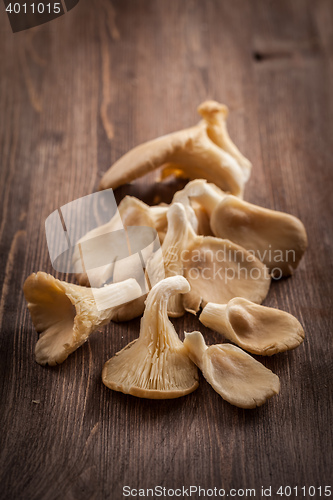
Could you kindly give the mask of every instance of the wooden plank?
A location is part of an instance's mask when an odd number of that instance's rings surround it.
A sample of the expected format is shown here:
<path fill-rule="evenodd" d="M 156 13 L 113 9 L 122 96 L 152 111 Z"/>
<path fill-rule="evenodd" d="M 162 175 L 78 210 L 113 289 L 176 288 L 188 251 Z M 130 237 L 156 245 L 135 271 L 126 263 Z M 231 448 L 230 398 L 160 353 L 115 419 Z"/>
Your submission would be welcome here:
<path fill-rule="evenodd" d="M 332 322 L 332 288 L 329 277 L 332 270 L 332 30 L 332 3 L 277 0 L 270 2 L 174 0 L 109 0 L 81 3 L 63 17 L 35 29 L 13 35 L 5 15 L 0 20 L 1 67 L 0 106 L 0 280 L 2 284 L 0 302 L 0 375 L 2 382 L 1 402 L 0 483 L 1 498 L 48 499 L 81 499 L 122 498 L 123 485 L 146 488 L 161 485 L 169 488 L 196 485 L 206 488 L 255 488 L 259 497 L 261 487 L 329 485 L 332 459 L 332 348 L 330 338 Z M 101 369 L 105 361 L 139 334 L 139 319 L 121 325 L 113 324 L 94 336 L 62 365 L 55 368 L 42 368 L 33 361 L 36 337 L 21 290 L 25 278 L 37 269 L 52 272 L 44 235 L 44 221 L 51 212 L 67 202 L 95 191 L 103 172 L 124 152 L 141 142 L 197 122 L 196 106 L 207 97 L 226 102 L 231 109 L 229 130 L 236 143 L 253 162 L 253 173 L 246 190 L 246 200 L 291 213 L 303 219 L 309 235 L 309 249 L 294 277 L 274 284 L 265 303 L 294 313 L 306 328 L 306 341 L 298 350 L 260 360 L 281 377 L 281 394 L 257 410 L 244 411 L 227 404 L 201 379 L 200 388 L 188 397 L 172 401 L 144 401 L 110 391 L 101 384 Z M 116 191 L 118 201 L 129 192 L 152 202 L 158 194 L 168 202 L 176 185 L 155 185 L 156 174 Z M 218 335 L 201 326 L 195 317 L 188 315 L 173 321 L 179 333 L 201 328 L 209 343 L 220 341 Z"/>

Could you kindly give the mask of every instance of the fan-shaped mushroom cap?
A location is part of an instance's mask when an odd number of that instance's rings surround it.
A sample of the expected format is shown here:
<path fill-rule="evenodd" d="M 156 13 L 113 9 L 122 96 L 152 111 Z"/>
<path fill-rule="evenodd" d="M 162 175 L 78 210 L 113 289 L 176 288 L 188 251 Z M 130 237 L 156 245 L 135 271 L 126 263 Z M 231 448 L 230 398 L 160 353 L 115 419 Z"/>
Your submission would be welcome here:
<path fill-rule="evenodd" d="M 102 374 L 103 383 L 111 389 L 143 398 L 158 399 L 169 399 L 183 396 L 195 390 L 198 386 L 198 378 L 196 366 L 190 361 L 178 336 L 167 315 L 167 306 L 170 295 L 177 293 L 186 293 L 189 289 L 189 284 L 183 276 L 173 276 L 163 280 L 153 287 L 147 296 L 146 307 L 141 323 L 139 339 L 129 344 L 108 361 L 104 366 Z"/>
<path fill-rule="evenodd" d="M 222 398 L 234 405 L 243 408 L 254 408 L 263 404 L 275 394 L 278 394 L 280 386 L 279 377 L 249 355 L 237 347 L 230 344 L 222 344 L 207 346 L 201 333 L 199 332 L 185 333 L 184 346 L 193 362 L 199 367 L 207 381 Z"/>
<path fill-rule="evenodd" d="M 304 331 L 301 325 L 297 319 L 289 313 L 276 309 L 259 305 L 242 298 L 236 297 L 224 305 L 208 303 L 203 310 L 199 319 L 206 326 L 224 335 L 227 339 L 236 344 L 240 347 L 254 354 L 265 355 L 269 355 L 295 348 L 303 342 L 304 336 Z"/>
<path fill-rule="evenodd" d="M 135 197 L 127 196 L 120 202 L 117 213 L 113 216 L 109 222 L 90 231 L 82 238 L 78 242 L 73 257 L 73 265 L 77 272 L 76 277 L 80 285 L 86 286 L 90 285 L 88 277 L 86 273 L 81 273 L 82 266 L 81 257 L 79 249 L 79 245 L 86 241 L 90 240 L 90 246 L 89 250 L 92 254 L 96 252 L 96 249 L 100 244 L 99 236 L 106 235 L 115 231 L 120 230 L 129 226 L 146 226 L 153 227 L 157 232 L 161 240 L 163 240 L 167 227 L 167 220 L 166 215 L 168 207 L 157 206 L 151 207 Z M 108 281 L 113 275 L 114 266 L 112 262 L 109 266 L 103 266 L 100 270 L 96 269 L 95 274 L 95 281 L 101 284 Z M 94 247 L 94 240 L 96 243 L 96 247 Z M 98 273 L 101 274 L 98 280 Z"/>
<path fill-rule="evenodd" d="M 239 296 L 246 298 L 254 302 L 261 303 L 265 298 L 269 290 L 271 278 L 266 266 L 243 248 L 229 241 L 213 237 L 196 236 L 187 246 L 187 254 L 183 257 L 184 269 L 184 275 L 191 285 L 191 291 L 183 297 L 183 301 L 186 311 L 197 313 L 201 305 L 205 306 L 209 301 L 221 304 L 227 303 L 232 298 Z"/>
<path fill-rule="evenodd" d="M 24 284 L 23 290 L 36 331 L 41 334 L 35 348 L 36 361 L 42 365 L 55 365 L 63 362 L 67 357 L 87 340 L 90 334 L 100 327 L 108 323 L 112 318 L 113 314 L 118 314 L 115 307 L 141 296 L 141 288 L 133 278 L 120 283 L 109 285 L 100 289 L 92 289 L 60 281 L 52 276 L 43 272 L 39 272 L 29 276 Z M 100 304 L 107 300 L 108 309 L 98 310 L 95 299 L 97 294 Z"/>
<path fill-rule="evenodd" d="M 281 274 L 285 276 L 290 275 L 297 266 L 307 246 L 307 237 L 305 229 L 301 221 L 295 217 L 285 213 L 267 209 L 251 204 L 230 195 L 224 198 L 212 213 L 211 220 L 211 228 L 216 236 L 229 239 L 254 253 L 276 275 Z"/>
<path fill-rule="evenodd" d="M 209 120 L 204 119 L 196 126 L 158 138 L 140 145 L 131 150 L 118 160 L 106 173 L 103 177 L 100 185 L 100 189 L 116 188 L 123 184 L 131 181 L 165 164 L 171 164 L 171 168 L 181 171 L 185 177 L 194 178 L 205 178 L 209 181 L 213 182 L 223 189 L 237 195 L 243 192 L 244 185 L 249 175 L 249 165 L 245 166 L 244 159 L 239 164 L 240 153 L 236 154 L 237 148 L 230 146 L 231 142 L 226 135 L 226 126 L 222 124 L 219 129 L 212 124 L 211 113 L 208 113 Z M 205 113 L 205 102 L 199 108 L 199 112 Z M 207 131 L 215 129 L 215 135 Z M 221 145 L 227 146 L 227 152 Z"/>

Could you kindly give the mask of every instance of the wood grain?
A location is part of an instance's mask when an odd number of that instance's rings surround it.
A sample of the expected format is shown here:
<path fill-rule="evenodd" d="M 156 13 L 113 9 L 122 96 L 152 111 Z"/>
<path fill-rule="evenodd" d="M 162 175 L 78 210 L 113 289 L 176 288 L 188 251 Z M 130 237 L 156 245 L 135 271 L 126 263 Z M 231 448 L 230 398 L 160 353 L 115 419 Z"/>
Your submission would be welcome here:
<path fill-rule="evenodd" d="M 259 499 L 261 487 L 330 485 L 332 461 L 332 268 L 333 48 L 333 9 L 330 0 L 229 1 L 167 0 L 84 1 L 64 16 L 45 25 L 13 35 L 2 5 L 0 24 L 0 238 L 0 318 L 1 394 L 0 499 L 121 499 L 123 485 L 145 488 L 161 485 L 170 488 L 193 485 L 209 488 L 256 488 Z M 44 221 L 51 212 L 66 203 L 96 190 L 101 176 L 120 155 L 141 142 L 197 122 L 196 106 L 206 98 L 214 98 L 230 105 L 229 131 L 242 151 L 252 160 L 254 167 L 245 195 L 247 200 L 271 208 L 287 211 L 301 218 L 309 234 L 309 248 L 294 277 L 273 284 L 265 304 L 287 310 L 298 317 L 306 330 L 306 341 L 297 350 L 260 360 L 281 377 L 281 394 L 259 409 L 245 411 L 225 403 L 202 379 L 197 392 L 175 401 L 144 401 L 110 391 L 101 383 L 101 368 L 107 359 L 138 335 L 139 319 L 120 325 L 113 324 L 94 336 L 62 365 L 55 368 L 42 368 L 34 362 L 34 347 L 37 339 L 22 293 L 22 283 L 32 271 L 43 270 L 53 273 L 46 248 Z M 116 191 L 118 202 L 128 191 L 152 202 L 158 194 L 167 202 L 176 186 L 157 187 L 155 173 L 133 185 Z M 218 341 L 218 335 L 206 329 L 191 315 L 173 321 L 179 333 L 201 328 L 210 343 Z"/>

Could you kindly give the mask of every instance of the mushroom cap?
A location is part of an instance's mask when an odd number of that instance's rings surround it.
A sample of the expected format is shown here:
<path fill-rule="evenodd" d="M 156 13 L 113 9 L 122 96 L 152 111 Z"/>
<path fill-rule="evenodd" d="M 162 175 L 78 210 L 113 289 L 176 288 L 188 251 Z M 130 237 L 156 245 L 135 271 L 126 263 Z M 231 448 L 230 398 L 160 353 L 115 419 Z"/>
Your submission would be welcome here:
<path fill-rule="evenodd" d="M 188 356 L 174 328 L 167 315 L 167 306 L 169 297 L 176 293 L 184 293 L 189 290 L 189 284 L 181 275 L 166 278 L 155 285 L 149 293 L 147 298 L 145 311 L 141 323 L 139 338 L 128 345 L 104 364 L 102 375 L 103 383 L 111 389 L 143 398 L 158 399 L 168 399 L 181 397 L 195 390 L 198 386 L 198 380 L 197 369 Z"/>
<path fill-rule="evenodd" d="M 227 305 L 223 305 L 208 303 L 203 310 L 199 319 L 206 326 L 224 335 L 227 339 L 236 344 L 240 347 L 254 354 L 265 355 L 271 355 L 298 347 L 304 341 L 304 331 L 301 325 L 297 319 L 289 313 L 276 309 L 256 304 L 243 298 L 237 297 L 229 301 Z"/>
<path fill-rule="evenodd" d="M 230 241 L 212 237 L 197 236 L 187 248 L 187 254 L 184 260 L 184 275 L 191 285 L 191 291 L 184 296 L 184 305 L 186 310 L 196 313 L 200 307 L 205 305 L 209 302 L 224 304 L 234 297 L 243 297 L 260 304 L 265 298 L 269 290 L 271 278 L 266 266 L 243 248 Z"/>
<path fill-rule="evenodd" d="M 300 220 L 293 216 L 282 212 L 266 209 L 247 202 L 229 194 L 221 201 L 212 214 L 210 223 L 213 233 L 220 238 L 226 238 L 253 252 L 270 270 L 281 269 L 283 276 L 289 276 L 297 266 L 307 247 L 307 236 L 304 226 Z"/>
<path fill-rule="evenodd" d="M 212 183 L 207 183 L 207 179 L 196 179 L 187 183 L 183 189 L 175 193 L 173 198 L 172 203 L 179 202 L 186 206 L 191 206 L 193 207 L 198 206 L 205 212 L 207 217 L 209 218 L 214 210 L 226 195 L 227 194 Z"/>
<path fill-rule="evenodd" d="M 263 404 L 271 397 L 279 392 L 280 384 L 278 376 L 265 367 L 251 356 L 237 347 L 230 344 L 218 344 L 207 347 L 200 331 L 185 334 L 184 346 L 187 350 L 191 359 L 195 362 L 202 372 L 207 381 L 221 397 L 233 405 L 243 408 L 254 408 Z"/>
<path fill-rule="evenodd" d="M 163 240 L 167 225 L 167 220 L 166 215 L 167 211 L 167 207 L 151 207 L 135 197 L 126 195 L 118 206 L 118 210 L 109 222 L 90 231 L 82 238 L 78 241 L 73 256 L 73 264 L 76 271 L 76 277 L 80 285 L 86 286 L 90 286 L 89 278 L 86 272 L 81 272 L 82 268 L 81 255 L 79 249 L 79 244 L 89 241 L 89 248 L 85 247 L 85 256 L 89 258 L 89 253 L 96 256 L 100 247 L 103 235 L 107 235 L 116 231 L 120 234 L 120 231 L 130 226 L 144 226 L 153 227 L 157 232 L 159 236 Z M 102 266 L 98 269 L 94 270 L 94 285 L 99 286 L 103 283 L 107 282 L 113 275 L 114 266 L 112 262 L 110 265 Z"/>
<path fill-rule="evenodd" d="M 23 290 L 34 325 L 40 336 L 35 349 L 36 361 L 42 365 L 54 365 L 62 363 L 69 355 L 86 341 L 91 333 L 111 320 L 114 310 L 110 308 L 98 311 L 92 289 L 60 281 L 52 276 L 43 272 L 39 272 L 29 276 L 24 284 Z M 97 292 L 107 295 L 109 299 L 111 294 L 120 294 L 120 302 L 133 299 L 141 294 L 141 288 L 133 278 L 122 283 L 105 287 Z"/>
<path fill-rule="evenodd" d="M 163 165 L 168 165 L 168 172 L 176 171 L 191 179 L 196 178 L 205 178 L 209 181 L 213 182 L 223 189 L 237 195 L 243 192 L 245 183 L 249 176 L 250 164 L 245 165 L 244 158 L 233 144 L 228 136 L 225 123 L 218 127 L 213 127 L 217 135 L 223 135 L 219 142 L 214 135 L 208 132 L 212 127 L 212 123 L 204 118 L 200 123 L 193 127 L 166 135 L 140 145 L 132 149 L 119 159 L 113 165 L 104 175 L 100 184 L 100 189 L 116 188 L 123 184 L 130 182 Z M 224 145 L 226 149 L 220 146 Z"/>

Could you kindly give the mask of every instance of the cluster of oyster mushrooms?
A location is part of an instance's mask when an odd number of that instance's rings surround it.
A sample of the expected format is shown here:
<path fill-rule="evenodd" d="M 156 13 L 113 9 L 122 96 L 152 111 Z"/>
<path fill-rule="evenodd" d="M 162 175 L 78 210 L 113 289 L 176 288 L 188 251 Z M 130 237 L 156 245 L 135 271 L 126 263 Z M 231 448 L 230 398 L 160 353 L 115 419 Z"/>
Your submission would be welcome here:
<path fill-rule="evenodd" d="M 103 383 L 111 389 L 143 398 L 166 399 L 184 396 L 198 388 L 198 367 L 207 381 L 226 401 L 243 408 L 259 406 L 279 391 L 279 378 L 249 354 L 271 355 L 297 347 L 304 340 L 304 331 L 297 319 L 286 312 L 261 305 L 268 293 L 272 279 L 291 275 L 297 267 L 308 243 L 304 225 L 296 217 L 250 204 L 242 199 L 244 188 L 251 171 L 251 164 L 239 151 L 229 137 L 226 125 L 227 107 L 214 101 L 206 101 L 197 108 L 203 119 L 196 126 L 150 141 L 131 150 L 116 162 L 102 178 L 101 189 L 116 188 L 141 176 L 154 169 L 162 167 L 162 178 L 172 174 L 191 179 L 183 190 L 176 192 L 170 205 L 149 206 L 136 198 L 127 196 L 120 203 L 117 214 L 105 225 L 90 231 L 84 240 L 119 229 L 119 219 L 124 228 L 132 226 L 150 226 L 156 230 L 162 245 L 163 268 L 155 262 L 159 255 L 155 253 L 146 264 L 145 271 L 150 283 L 155 283 L 145 295 L 135 273 L 130 278 L 121 266 L 102 267 L 96 283 L 114 282 L 97 289 L 90 289 L 88 276 L 80 271 L 78 254 L 74 254 L 78 285 L 67 283 L 42 272 L 29 276 L 24 285 L 24 292 L 35 328 L 40 335 L 35 351 L 37 363 L 55 365 L 61 363 L 74 351 L 87 340 L 90 334 L 111 321 L 125 321 L 142 315 L 139 337 L 105 363 L 102 374 Z M 182 343 L 169 318 L 181 316 L 187 311 L 197 316 L 202 324 L 221 334 L 221 339 L 231 342 L 207 346 L 203 335 L 198 331 L 187 333 Z M 102 310 L 96 306 L 96 296 L 107 301 L 107 308 Z"/>

